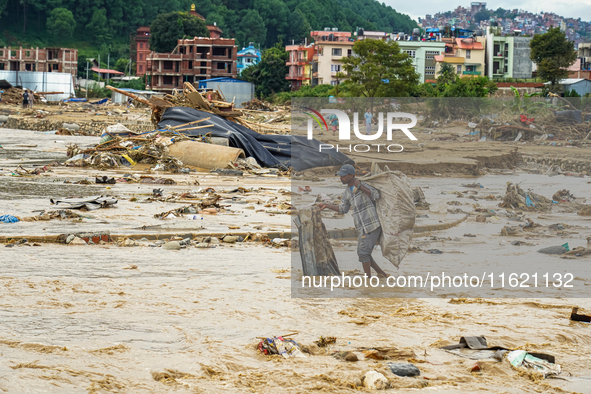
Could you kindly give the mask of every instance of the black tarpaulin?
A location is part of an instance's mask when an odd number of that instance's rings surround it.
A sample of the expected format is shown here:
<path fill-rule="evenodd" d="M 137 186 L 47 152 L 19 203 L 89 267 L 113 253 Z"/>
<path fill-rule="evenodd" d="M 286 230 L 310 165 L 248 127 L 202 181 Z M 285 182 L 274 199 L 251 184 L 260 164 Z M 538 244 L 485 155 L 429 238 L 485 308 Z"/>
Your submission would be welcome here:
<path fill-rule="evenodd" d="M 213 124 L 214 126 L 201 129 L 182 131 L 182 133 L 191 136 L 198 136 L 210 133 L 212 137 L 228 138 L 229 146 L 243 149 L 247 157 L 254 157 L 261 166 L 271 168 L 287 168 L 292 167 L 297 171 L 318 167 L 333 166 L 340 166 L 347 163 L 351 164 L 355 163 L 342 153 L 332 149 L 324 149 L 319 151 L 320 142 L 316 139 L 310 140 L 303 136 L 280 135 L 270 134 L 261 134 L 235 123 L 213 114 L 186 107 L 169 107 L 165 111 L 158 126 L 160 130 L 167 126 L 178 126 L 201 119 L 210 118 L 206 121 L 197 125 Z"/>

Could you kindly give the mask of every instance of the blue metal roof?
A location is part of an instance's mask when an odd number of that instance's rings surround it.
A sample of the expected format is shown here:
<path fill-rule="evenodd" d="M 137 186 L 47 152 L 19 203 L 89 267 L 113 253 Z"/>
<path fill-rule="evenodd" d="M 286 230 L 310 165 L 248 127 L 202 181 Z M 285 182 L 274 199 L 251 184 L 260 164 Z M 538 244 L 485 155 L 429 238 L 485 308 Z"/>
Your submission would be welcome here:
<path fill-rule="evenodd" d="M 201 86 L 201 83 L 212 82 L 236 82 L 249 83 L 249 82 L 233 78 L 223 77 L 218 77 L 220 78 L 215 78 L 203 80 L 200 80 L 199 83 Z"/>

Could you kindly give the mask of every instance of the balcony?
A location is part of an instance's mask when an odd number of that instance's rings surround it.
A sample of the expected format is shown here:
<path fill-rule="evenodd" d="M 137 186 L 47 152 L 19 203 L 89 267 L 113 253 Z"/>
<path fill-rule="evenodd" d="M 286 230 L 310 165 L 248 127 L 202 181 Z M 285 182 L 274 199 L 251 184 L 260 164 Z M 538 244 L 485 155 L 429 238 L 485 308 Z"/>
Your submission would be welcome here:
<path fill-rule="evenodd" d="M 498 52 L 498 53 L 493 54 L 493 57 L 499 58 L 503 58 L 503 54 L 502 52 Z"/>
<path fill-rule="evenodd" d="M 481 72 L 479 71 L 463 71 L 462 74 L 465 75 L 481 75 Z"/>
<path fill-rule="evenodd" d="M 286 80 L 300 80 L 307 79 L 307 76 L 302 73 L 303 74 L 286 74 Z"/>

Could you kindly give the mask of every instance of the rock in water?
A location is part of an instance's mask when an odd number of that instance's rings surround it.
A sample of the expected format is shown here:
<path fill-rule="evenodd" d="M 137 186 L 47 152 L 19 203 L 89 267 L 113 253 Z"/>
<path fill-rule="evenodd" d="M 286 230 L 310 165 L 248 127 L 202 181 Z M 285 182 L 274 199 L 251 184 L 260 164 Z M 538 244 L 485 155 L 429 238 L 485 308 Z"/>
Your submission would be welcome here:
<path fill-rule="evenodd" d="M 168 250 L 180 250 L 181 248 L 181 246 L 179 242 L 177 241 L 172 241 L 163 245 L 162 248 Z"/>
<path fill-rule="evenodd" d="M 549 247 L 543 248 L 537 251 L 540 253 L 549 254 L 563 254 L 567 252 L 568 251 L 565 247 L 561 246 L 551 246 Z"/>
<path fill-rule="evenodd" d="M 70 242 L 70 245 L 87 245 L 87 244 L 82 238 L 76 237 Z"/>
<path fill-rule="evenodd" d="M 398 376 L 407 377 L 420 376 L 420 371 L 415 365 L 408 363 L 388 363 L 388 367 L 389 367 L 392 373 Z"/>
<path fill-rule="evenodd" d="M 367 389 L 372 390 L 384 390 L 389 388 L 389 381 L 385 376 L 378 372 L 374 371 L 368 371 L 363 377 L 363 384 Z"/>

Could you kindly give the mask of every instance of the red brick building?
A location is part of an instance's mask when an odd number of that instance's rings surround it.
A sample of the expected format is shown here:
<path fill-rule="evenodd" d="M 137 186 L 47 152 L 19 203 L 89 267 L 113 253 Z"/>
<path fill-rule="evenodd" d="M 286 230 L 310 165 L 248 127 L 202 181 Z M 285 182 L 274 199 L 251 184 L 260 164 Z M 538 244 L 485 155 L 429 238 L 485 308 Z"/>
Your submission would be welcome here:
<path fill-rule="evenodd" d="M 173 53 L 159 53 L 151 52 L 148 58 L 147 80 L 151 90 L 169 92 L 176 88 L 181 89 L 184 82 L 199 84 L 197 81 L 219 77 L 228 77 L 235 78 L 237 74 L 237 47 L 234 39 L 196 37 L 192 39 L 179 39 L 177 47 Z"/>
<path fill-rule="evenodd" d="M 137 29 L 137 33 L 134 38 L 135 44 L 135 48 L 132 48 L 132 52 L 134 55 L 134 60 L 136 64 L 136 76 L 142 76 L 146 73 L 147 69 L 147 59 L 151 51 L 149 47 L 150 27 L 140 27 Z"/>
<path fill-rule="evenodd" d="M 148 58 L 151 52 L 149 47 L 150 27 L 143 27 L 137 28 L 137 30 L 131 50 L 133 60 L 136 64 L 136 76 L 142 76 L 146 74 L 149 66 L 148 63 Z M 211 39 L 220 39 L 223 32 L 215 23 L 212 25 L 206 25 Z M 196 12 L 194 3 L 191 7 L 190 14 L 196 16 L 205 22 L 205 18 Z"/>
<path fill-rule="evenodd" d="M 63 48 L 46 48 L 42 49 L 36 48 L 24 49 L 21 47 L 17 49 L 9 47 L 0 47 L 0 70 L 15 71 L 28 71 L 51 72 L 70 73 L 73 77 L 77 77 L 77 69 L 78 53 L 77 49 Z"/>

